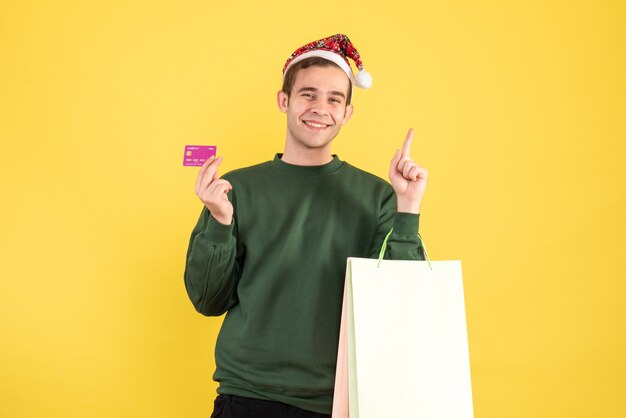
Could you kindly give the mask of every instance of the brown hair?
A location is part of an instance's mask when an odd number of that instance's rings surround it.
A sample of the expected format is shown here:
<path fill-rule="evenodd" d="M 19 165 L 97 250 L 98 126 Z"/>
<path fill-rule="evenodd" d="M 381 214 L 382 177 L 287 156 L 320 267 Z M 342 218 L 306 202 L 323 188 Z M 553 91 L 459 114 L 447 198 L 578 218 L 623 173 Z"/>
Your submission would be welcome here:
<path fill-rule="evenodd" d="M 301 69 L 305 69 L 314 66 L 324 67 L 333 66 L 340 68 L 336 63 L 323 58 L 314 56 L 315 57 L 309 57 L 297 62 L 290 67 L 284 77 L 282 88 L 282 90 L 289 98 L 291 93 L 297 74 Z M 350 104 L 351 100 L 352 87 L 352 83 L 350 80 L 346 101 L 346 106 Z"/>

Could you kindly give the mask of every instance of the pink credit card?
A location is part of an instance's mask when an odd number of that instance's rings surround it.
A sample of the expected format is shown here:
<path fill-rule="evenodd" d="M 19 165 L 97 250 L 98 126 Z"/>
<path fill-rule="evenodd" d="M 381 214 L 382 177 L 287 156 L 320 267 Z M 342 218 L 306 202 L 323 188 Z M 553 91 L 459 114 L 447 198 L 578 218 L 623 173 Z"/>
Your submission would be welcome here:
<path fill-rule="evenodd" d="M 216 155 L 216 146 L 190 145 L 186 145 L 184 153 L 183 166 L 202 166 L 206 160 L 211 157 Z"/>

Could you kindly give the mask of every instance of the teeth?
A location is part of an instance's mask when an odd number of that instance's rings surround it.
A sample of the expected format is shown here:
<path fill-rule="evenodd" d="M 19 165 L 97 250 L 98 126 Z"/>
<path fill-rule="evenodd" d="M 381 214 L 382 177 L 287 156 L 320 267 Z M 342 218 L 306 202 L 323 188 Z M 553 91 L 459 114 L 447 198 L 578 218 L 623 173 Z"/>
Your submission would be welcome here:
<path fill-rule="evenodd" d="M 305 121 L 304 123 L 313 127 L 320 128 L 326 127 L 328 125 L 316 123 L 315 122 Z"/>

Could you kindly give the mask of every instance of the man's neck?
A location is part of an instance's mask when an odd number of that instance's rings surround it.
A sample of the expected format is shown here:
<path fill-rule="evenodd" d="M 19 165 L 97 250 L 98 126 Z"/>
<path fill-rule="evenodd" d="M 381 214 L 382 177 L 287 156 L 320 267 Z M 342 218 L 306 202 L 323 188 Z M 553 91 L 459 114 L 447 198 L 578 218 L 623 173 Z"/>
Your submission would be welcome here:
<path fill-rule="evenodd" d="M 281 160 L 288 164 L 304 166 L 317 166 L 327 164 L 333 160 L 330 147 L 303 149 L 293 149 L 286 144 Z"/>

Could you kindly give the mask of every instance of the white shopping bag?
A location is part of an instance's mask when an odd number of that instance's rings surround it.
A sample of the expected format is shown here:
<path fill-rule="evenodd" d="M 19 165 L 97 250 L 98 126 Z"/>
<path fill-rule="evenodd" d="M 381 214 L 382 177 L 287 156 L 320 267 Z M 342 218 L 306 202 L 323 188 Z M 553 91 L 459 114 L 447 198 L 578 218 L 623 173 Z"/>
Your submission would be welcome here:
<path fill-rule="evenodd" d="M 460 261 L 401 261 L 348 258 L 332 418 L 473 418 L 473 410 L 462 274 Z"/>

